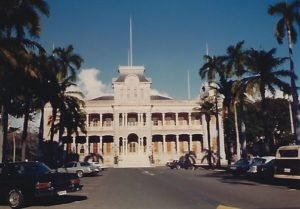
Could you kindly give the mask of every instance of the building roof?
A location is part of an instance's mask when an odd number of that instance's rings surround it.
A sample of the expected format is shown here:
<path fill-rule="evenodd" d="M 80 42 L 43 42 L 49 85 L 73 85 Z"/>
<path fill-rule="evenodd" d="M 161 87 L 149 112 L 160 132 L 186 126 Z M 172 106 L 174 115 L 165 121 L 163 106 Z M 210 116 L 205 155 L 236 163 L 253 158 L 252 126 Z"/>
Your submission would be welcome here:
<path fill-rule="evenodd" d="M 124 82 L 127 75 L 128 77 L 128 74 L 120 74 L 116 80 L 113 82 Z M 150 82 L 144 75 L 140 74 L 135 74 L 138 78 L 140 82 Z"/>
<path fill-rule="evenodd" d="M 172 100 L 172 98 L 167 97 L 159 95 L 151 95 L 151 100 Z"/>
<path fill-rule="evenodd" d="M 102 96 L 89 100 L 92 101 L 106 100 L 114 100 L 114 96 Z"/>
<path fill-rule="evenodd" d="M 102 96 L 89 100 L 92 101 L 101 101 L 106 100 L 104 101 L 110 100 L 114 100 L 114 96 Z M 151 95 L 151 100 L 171 100 L 173 99 L 168 97 L 157 95 Z"/>

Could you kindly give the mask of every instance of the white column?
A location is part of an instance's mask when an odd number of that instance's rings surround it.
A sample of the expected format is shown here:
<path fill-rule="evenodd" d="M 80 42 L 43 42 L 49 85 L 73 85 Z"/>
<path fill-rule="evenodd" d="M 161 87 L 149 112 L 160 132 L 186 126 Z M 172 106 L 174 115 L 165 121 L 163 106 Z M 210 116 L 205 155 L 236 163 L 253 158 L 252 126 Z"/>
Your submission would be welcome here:
<path fill-rule="evenodd" d="M 103 140 L 101 135 L 100 138 L 100 150 L 99 151 L 102 156 L 103 154 Z"/>
<path fill-rule="evenodd" d="M 166 125 L 165 124 L 165 113 L 162 113 L 162 126 Z"/>
<path fill-rule="evenodd" d="M 129 139 L 125 138 L 125 153 L 127 156 L 128 152 L 128 140 Z"/>
<path fill-rule="evenodd" d="M 166 153 L 166 146 L 165 135 L 163 135 L 163 153 Z"/>
<path fill-rule="evenodd" d="M 204 149 L 208 149 L 208 141 L 207 128 L 207 124 L 205 119 L 205 115 L 203 113 L 202 118 L 202 122 L 203 138 L 203 147 Z"/>
<path fill-rule="evenodd" d="M 220 136 L 219 135 L 220 144 L 219 142 L 220 146 L 219 151 L 220 149 L 221 164 L 225 164 L 226 162 L 225 146 L 224 141 L 225 141 L 224 137 L 225 139 L 224 134 L 224 126 L 222 118 L 220 118 L 220 114 L 218 114 L 219 120 L 219 124 Z"/>
<path fill-rule="evenodd" d="M 126 128 L 128 124 L 128 120 L 127 122 L 128 118 L 128 114 L 126 112 L 125 115 L 125 126 Z M 127 140 L 127 139 L 126 138 L 126 140 Z"/>
<path fill-rule="evenodd" d="M 189 149 L 188 147 L 189 151 L 192 151 L 192 135 L 189 135 Z"/>
<path fill-rule="evenodd" d="M 89 114 L 87 112 L 86 117 L 86 126 L 89 127 Z"/>
<path fill-rule="evenodd" d="M 175 125 L 178 126 L 179 125 L 178 122 L 178 113 L 175 113 Z"/>
<path fill-rule="evenodd" d="M 179 137 L 180 136 L 176 135 L 176 153 L 178 154 L 180 149 L 179 148 Z"/>
<path fill-rule="evenodd" d="M 102 119 L 103 115 L 101 114 L 100 114 L 100 126 L 102 129 L 103 125 L 102 123 L 104 122 L 102 122 L 103 118 Z"/>
<path fill-rule="evenodd" d="M 191 123 L 191 113 L 188 113 L 188 124 L 190 127 Z"/>
<path fill-rule="evenodd" d="M 123 156 L 125 152 L 125 141 L 123 137 L 122 139 L 122 152 Z"/>

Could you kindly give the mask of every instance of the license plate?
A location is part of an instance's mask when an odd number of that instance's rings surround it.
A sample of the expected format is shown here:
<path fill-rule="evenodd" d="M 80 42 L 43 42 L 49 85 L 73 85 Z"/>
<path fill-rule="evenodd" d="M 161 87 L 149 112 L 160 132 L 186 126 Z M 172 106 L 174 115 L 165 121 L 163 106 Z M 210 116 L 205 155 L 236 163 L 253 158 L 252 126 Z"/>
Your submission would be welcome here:
<path fill-rule="evenodd" d="M 62 191 L 58 191 L 57 193 L 59 196 L 66 195 L 67 194 L 66 190 Z"/>
<path fill-rule="evenodd" d="M 286 173 L 290 173 L 291 171 L 291 169 L 289 168 L 284 168 L 284 172 Z"/>

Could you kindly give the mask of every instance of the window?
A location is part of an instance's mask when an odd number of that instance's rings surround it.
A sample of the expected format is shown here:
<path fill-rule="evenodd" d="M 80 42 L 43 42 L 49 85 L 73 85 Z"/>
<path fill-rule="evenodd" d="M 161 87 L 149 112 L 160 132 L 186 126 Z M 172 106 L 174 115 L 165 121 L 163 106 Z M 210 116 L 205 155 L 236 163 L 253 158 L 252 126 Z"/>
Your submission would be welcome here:
<path fill-rule="evenodd" d="M 158 118 L 153 118 L 153 124 L 154 126 L 158 126 Z"/>
<path fill-rule="evenodd" d="M 281 150 L 279 151 L 280 157 L 285 157 L 289 158 L 290 156 L 290 158 L 294 157 L 298 157 L 298 150 Z"/>

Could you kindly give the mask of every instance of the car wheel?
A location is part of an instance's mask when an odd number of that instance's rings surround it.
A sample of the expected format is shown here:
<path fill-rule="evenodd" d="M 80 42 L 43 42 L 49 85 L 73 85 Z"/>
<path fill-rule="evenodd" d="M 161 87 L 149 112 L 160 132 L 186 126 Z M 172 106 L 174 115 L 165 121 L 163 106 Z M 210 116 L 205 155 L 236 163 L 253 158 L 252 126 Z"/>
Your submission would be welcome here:
<path fill-rule="evenodd" d="M 8 195 L 8 200 L 10 207 L 16 209 L 21 208 L 21 207 L 23 203 L 23 195 L 21 191 L 16 189 L 14 189 L 10 191 Z"/>
<path fill-rule="evenodd" d="M 83 177 L 83 171 L 80 170 L 76 172 L 78 177 L 81 178 Z"/>

